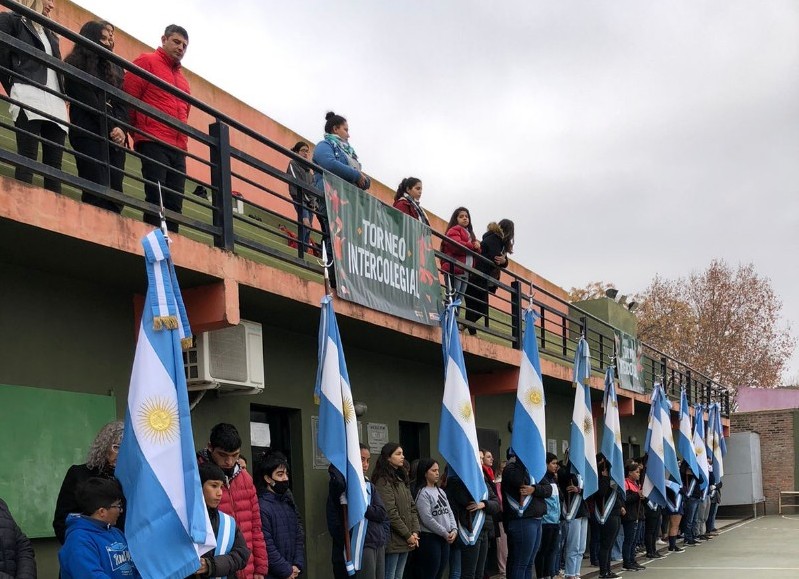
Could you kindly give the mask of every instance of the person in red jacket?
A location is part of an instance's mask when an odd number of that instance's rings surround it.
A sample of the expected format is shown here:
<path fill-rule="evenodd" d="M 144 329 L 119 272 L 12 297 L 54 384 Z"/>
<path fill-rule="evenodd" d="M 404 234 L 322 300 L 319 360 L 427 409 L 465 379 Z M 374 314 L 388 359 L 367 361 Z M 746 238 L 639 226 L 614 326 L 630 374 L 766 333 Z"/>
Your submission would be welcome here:
<path fill-rule="evenodd" d="M 394 200 L 393 207 L 415 219 L 429 226 L 429 221 L 426 214 L 419 203 L 423 188 L 421 180 L 415 177 L 408 177 L 403 179 L 398 188 Z"/>
<path fill-rule="evenodd" d="M 156 205 L 160 204 L 158 184 L 162 186 L 164 208 L 180 213 L 182 208 L 182 198 L 186 177 L 186 165 L 187 135 L 180 131 L 161 122 L 139 110 L 132 109 L 130 113 L 131 125 L 137 129 L 133 134 L 134 149 L 142 155 L 142 176 L 145 180 L 144 187 L 146 200 Z M 167 27 L 161 39 L 162 45 L 154 52 L 141 54 L 133 63 L 185 93 L 190 93 L 190 87 L 181 70 L 181 61 L 188 47 L 188 35 L 185 29 L 173 24 Z M 123 89 L 130 95 L 183 123 L 187 122 L 190 110 L 189 103 L 132 72 L 127 71 L 124 78 Z M 145 213 L 144 221 L 158 227 L 160 223 L 158 215 Z M 178 232 L 178 224 L 168 220 L 167 225 L 170 231 Z"/>
<path fill-rule="evenodd" d="M 243 535 L 251 555 L 244 570 L 237 572 L 238 579 L 264 579 L 268 572 L 268 562 L 266 546 L 262 529 L 259 504 L 253 480 L 248 472 L 240 467 L 238 463 L 242 441 L 236 428 L 231 424 L 221 423 L 214 426 L 211 431 L 208 446 L 198 453 L 198 463 L 213 462 L 221 468 L 227 477 L 227 482 L 224 486 L 222 498 L 217 510 L 234 517 L 237 527 Z"/>
<path fill-rule="evenodd" d="M 481 246 L 474 233 L 469 210 L 464 207 L 458 207 L 453 213 L 446 232 L 447 240 L 441 242 L 441 252 L 452 260 L 441 259 L 441 269 L 447 277 L 448 289 L 452 294 L 453 300 L 463 298 L 467 285 L 468 273 L 457 264 L 463 264 L 469 267 L 474 267 L 474 260 L 469 250 L 479 252 Z"/>

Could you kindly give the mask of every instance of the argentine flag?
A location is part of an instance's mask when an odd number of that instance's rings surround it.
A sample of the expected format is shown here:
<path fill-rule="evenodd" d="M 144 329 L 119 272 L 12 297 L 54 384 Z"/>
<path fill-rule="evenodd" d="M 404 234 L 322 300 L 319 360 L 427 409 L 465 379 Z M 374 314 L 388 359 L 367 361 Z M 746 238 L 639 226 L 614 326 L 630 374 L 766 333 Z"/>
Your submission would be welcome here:
<path fill-rule="evenodd" d="M 148 279 L 148 286 L 131 377 L 123 438 L 115 472 L 123 488 L 127 503 L 125 535 L 136 566 L 144 579 L 182 579 L 195 573 L 200 567 L 199 555 L 215 547 L 215 539 L 205 506 L 194 447 L 181 343 L 190 339 L 190 330 L 166 239 L 159 229 L 144 237 L 143 243 Z"/>
<path fill-rule="evenodd" d="M 702 480 L 702 488 L 705 489 L 711 482 L 708 461 L 708 453 L 705 438 L 704 406 L 700 404 L 694 405 L 694 426 L 692 438 L 692 445 L 696 454 L 698 470 L 693 472 Z"/>
<path fill-rule="evenodd" d="M 540 481 L 546 472 L 546 443 L 545 396 L 540 365 L 540 360 L 535 329 L 536 313 L 529 309 L 525 313 L 525 327 L 523 339 L 523 346 L 515 406 L 511 439 L 511 448 L 527 469 L 534 481 Z"/>
<path fill-rule="evenodd" d="M 726 443 L 723 436 L 723 430 L 721 420 L 720 406 L 719 403 L 712 403 L 709 410 L 708 423 L 707 427 L 708 433 L 708 450 L 712 459 L 714 483 L 717 484 L 724 475 L 723 458 L 726 454 Z"/>
<path fill-rule="evenodd" d="M 686 461 L 691 470 L 700 480 L 701 488 L 704 489 L 707 487 L 707 480 L 702 478 L 702 472 L 698 462 L 698 458 L 692 440 L 691 416 L 690 415 L 686 389 L 684 387 L 681 389 L 680 410 L 679 415 L 680 419 L 679 428 L 677 439 L 677 448 L 682 456 L 683 460 Z"/>
<path fill-rule="evenodd" d="M 668 504 L 666 496 L 666 471 L 664 453 L 663 427 L 661 423 L 662 407 L 660 399 L 661 389 L 659 384 L 655 384 L 653 389 L 648 430 L 645 445 L 645 451 L 648 455 L 647 467 L 642 490 L 649 501 L 667 509 Z"/>
<path fill-rule="evenodd" d="M 606 371 L 604 401 L 604 426 L 600 452 L 609 460 L 611 465 L 610 474 L 611 478 L 618 484 L 620 488 L 624 488 L 625 483 L 624 466 L 617 395 L 615 389 L 613 366 L 609 366 Z"/>
<path fill-rule="evenodd" d="M 467 377 L 461 344 L 456 322 L 456 309 L 461 302 L 457 300 L 447 305 L 442 320 L 442 341 L 445 369 L 445 382 L 439 434 L 439 451 L 450 467 L 461 480 L 476 503 L 487 498 L 488 494 L 479 457 L 479 449 L 476 432 L 475 417 Z M 477 511 L 472 522 L 472 529 L 459 528 L 459 534 L 463 542 L 469 545 L 476 544 L 485 521 L 485 514 L 483 509 Z"/>
<path fill-rule="evenodd" d="M 665 466 L 668 473 L 676 480 L 680 480 L 679 461 L 678 463 L 671 418 L 671 404 L 661 384 L 661 394 L 660 398 L 661 406 L 661 421 L 664 443 L 664 452 Z"/>
<path fill-rule="evenodd" d="M 571 427 L 569 457 L 572 470 L 583 478 L 583 497 L 589 497 L 598 490 L 598 480 L 596 462 L 596 445 L 590 393 L 590 388 L 588 381 L 591 372 L 589 347 L 585 338 L 581 337 L 576 350 L 574 365 L 574 373 L 575 395 Z"/>
<path fill-rule="evenodd" d="M 346 509 L 348 526 L 352 530 L 351 553 L 345 554 L 347 573 L 353 575 L 361 568 L 363 548 L 366 531 L 365 513 L 369 502 L 367 488 L 361 462 L 357 421 L 342 344 L 331 296 L 326 294 L 322 299 L 319 335 L 319 361 L 315 391 L 315 395 L 320 405 L 317 441 L 318 447 L 335 468 L 343 474 L 346 484 Z"/>

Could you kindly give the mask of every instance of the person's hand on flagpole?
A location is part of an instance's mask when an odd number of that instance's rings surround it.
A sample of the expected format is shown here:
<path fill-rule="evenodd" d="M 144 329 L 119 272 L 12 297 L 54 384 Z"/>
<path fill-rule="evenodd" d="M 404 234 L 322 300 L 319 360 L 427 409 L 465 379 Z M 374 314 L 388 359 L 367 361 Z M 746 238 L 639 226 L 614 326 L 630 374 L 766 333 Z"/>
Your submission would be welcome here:
<path fill-rule="evenodd" d="M 626 514 L 626 509 L 625 507 L 621 507 L 621 516 L 625 516 Z"/>
<path fill-rule="evenodd" d="M 520 495 L 523 496 L 527 496 L 532 495 L 535 490 L 535 485 L 522 485 L 520 488 Z"/>
<path fill-rule="evenodd" d="M 476 503 L 472 502 L 468 503 L 466 507 L 467 511 L 472 512 L 476 512 L 474 511 L 485 509 L 486 504 L 482 501 Z"/>

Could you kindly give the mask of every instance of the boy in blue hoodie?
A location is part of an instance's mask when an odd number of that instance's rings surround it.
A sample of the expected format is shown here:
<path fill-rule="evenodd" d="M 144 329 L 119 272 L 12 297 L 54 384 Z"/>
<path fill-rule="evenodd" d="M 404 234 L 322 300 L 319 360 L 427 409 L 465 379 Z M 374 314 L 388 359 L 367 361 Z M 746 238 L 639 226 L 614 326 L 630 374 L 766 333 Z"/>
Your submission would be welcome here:
<path fill-rule="evenodd" d="M 58 555 L 62 579 L 140 579 L 140 575 L 132 560 L 126 540 L 121 531 L 114 526 L 123 509 L 122 505 L 123 493 L 117 481 L 108 479 L 90 478 L 79 486 L 76 492 L 77 503 L 81 509 L 81 514 L 71 514 L 67 516 L 65 542 Z"/>

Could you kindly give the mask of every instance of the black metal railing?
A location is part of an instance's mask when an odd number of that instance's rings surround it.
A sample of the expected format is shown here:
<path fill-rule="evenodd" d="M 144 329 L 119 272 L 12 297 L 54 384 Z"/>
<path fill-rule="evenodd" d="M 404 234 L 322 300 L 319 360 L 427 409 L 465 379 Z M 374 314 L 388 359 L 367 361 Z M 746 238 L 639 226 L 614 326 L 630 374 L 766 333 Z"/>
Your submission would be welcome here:
<path fill-rule="evenodd" d="M 305 245 L 299 235 L 297 203 L 287 192 L 289 184 L 320 199 L 321 192 L 295 179 L 284 170 L 291 159 L 316 172 L 323 169 L 243 124 L 68 29 L 10 0 L 0 0 L 0 4 L 46 26 L 62 37 L 92 50 L 111 62 L 183 100 L 212 119 L 207 131 L 185 124 L 89 74 L 48 55 L 34 47 L 0 31 L 0 49 L 9 50 L 50 67 L 103 93 L 187 136 L 190 144 L 186 153 L 189 166 L 186 189 L 195 192 L 167 191 L 183 199 L 182 212 L 166 211 L 166 218 L 180 227 L 180 233 L 239 255 L 289 269 L 299 275 L 318 280 L 323 272 L 314 252 L 323 240 L 325 211 L 312 210 L 317 225 L 311 228 L 311 244 Z M 493 284 L 496 290 L 486 298 L 471 296 L 462 309 L 476 311 L 487 305 L 487 315 L 476 322 L 462 320 L 463 327 L 485 339 L 520 349 L 524 308 L 532 307 L 538 315 L 539 347 L 542 355 L 570 363 L 581 335 L 590 343 L 592 369 L 602 373 L 615 355 L 614 327 L 506 268 L 498 280 L 483 273 L 478 264 L 492 265 L 482 255 L 469 251 L 475 266 L 457 265 L 467 271 L 469 286 Z M 0 167 L 24 167 L 40 175 L 60 181 L 67 194 L 76 195 L 82 191 L 122 206 L 124 215 L 136 218 L 157 216 L 161 207 L 145 200 L 142 190 L 146 182 L 135 169 L 143 155 L 129 148 L 130 163 L 126 166 L 124 191 L 116 191 L 81 177 L 68 161 L 82 155 L 65 145 L 66 159 L 60 169 L 20 155 L 10 146 L 0 148 Z M 678 399 L 680 386 L 687 387 L 690 402 L 720 402 L 724 416 L 729 414 L 729 391 L 701 373 L 645 343 L 643 377 L 647 391 L 656 380 L 665 383 L 668 394 Z M 0 113 L 0 132 L 15 136 L 19 129 Z M 16 80 L 21 76 L 0 63 L 0 73 Z M 122 126 L 130 135 L 139 132 L 138 128 L 126 122 Z M 57 93 L 74 107 L 87 105 Z M 453 260 L 439 251 L 435 251 L 440 263 Z M 431 230 L 440 243 L 447 239 L 441 232 Z M 94 110 L 107 120 L 106 108 Z M 0 99 L 23 106 L 4 95 Z M 43 85 L 36 85 L 44 91 L 54 92 Z M 84 131 L 70 124 L 72 131 Z"/>

